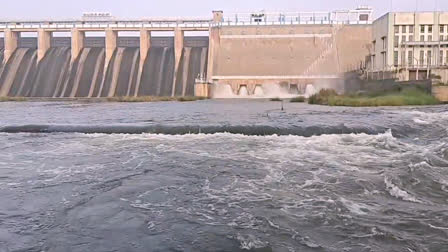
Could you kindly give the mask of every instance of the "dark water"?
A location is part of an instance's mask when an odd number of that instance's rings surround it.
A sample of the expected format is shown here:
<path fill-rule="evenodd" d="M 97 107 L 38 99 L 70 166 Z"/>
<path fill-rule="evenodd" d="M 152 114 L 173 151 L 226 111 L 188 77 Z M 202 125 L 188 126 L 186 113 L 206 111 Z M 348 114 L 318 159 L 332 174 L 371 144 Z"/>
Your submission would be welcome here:
<path fill-rule="evenodd" d="M 159 96 L 193 96 L 195 79 L 200 73 L 206 73 L 207 62 L 207 47 L 186 47 L 181 58 L 180 69 L 176 81 L 174 74 L 175 67 L 174 48 L 169 46 L 163 47 L 151 47 L 143 66 L 139 67 L 140 59 L 140 49 L 133 47 L 121 47 L 116 49 L 109 64 L 105 67 L 105 49 L 100 47 L 84 48 L 77 59 L 71 62 L 71 50 L 67 47 L 60 47 L 50 48 L 43 59 L 38 64 L 37 59 L 37 50 L 32 48 L 18 48 L 6 65 L 0 64 L 0 96 L 47 97 L 102 97 L 125 96 L 142 96 L 146 95 Z M 3 60 L 3 51 L 0 51 L 0 60 Z"/>
<path fill-rule="evenodd" d="M 448 110 L 446 106 L 411 108 L 333 108 L 300 104 L 286 104 L 286 111 L 279 111 L 280 103 L 257 100 L 216 100 L 187 103 L 74 103 L 66 102 L 0 103 L 0 251 L 336 251 L 448 251 L 448 229 Z"/>

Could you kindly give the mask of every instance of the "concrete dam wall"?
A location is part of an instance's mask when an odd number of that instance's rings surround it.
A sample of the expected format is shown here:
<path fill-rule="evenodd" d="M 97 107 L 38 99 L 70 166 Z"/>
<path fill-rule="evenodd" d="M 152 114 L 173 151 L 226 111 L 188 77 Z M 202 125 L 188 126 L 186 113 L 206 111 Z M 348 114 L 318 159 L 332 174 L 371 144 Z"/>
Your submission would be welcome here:
<path fill-rule="evenodd" d="M 199 75 L 207 72 L 208 37 L 186 37 L 178 62 L 178 67 L 176 63 L 174 45 L 174 38 L 155 37 L 151 41 L 151 47 L 147 50 L 145 59 L 141 60 L 140 38 L 119 38 L 109 60 L 106 60 L 105 38 L 86 37 L 77 57 L 73 60 L 70 38 L 51 38 L 51 47 L 47 49 L 42 59 L 38 59 L 38 45 L 39 41 L 35 38 L 21 38 L 17 47 L 7 62 L 4 62 L 4 50 L 0 49 L 0 92 L 0 96 L 43 97 L 89 97 L 140 96 L 150 95 L 155 96 L 193 96 L 195 79 Z"/>
<path fill-rule="evenodd" d="M 211 40 L 210 47 L 213 62 L 209 66 L 209 71 L 208 75 L 211 80 L 219 85 L 228 85 L 235 96 L 243 92 L 247 95 L 256 95 L 257 89 L 267 91 L 266 85 L 276 85 L 286 93 L 293 95 L 305 94 L 308 85 L 334 88 L 343 91 L 343 81 L 341 77 L 341 73 L 359 69 L 365 63 L 365 58 L 369 53 L 368 46 L 371 42 L 371 25 L 340 25 L 326 24 L 314 25 L 226 26 L 213 28 L 210 35 Z"/>

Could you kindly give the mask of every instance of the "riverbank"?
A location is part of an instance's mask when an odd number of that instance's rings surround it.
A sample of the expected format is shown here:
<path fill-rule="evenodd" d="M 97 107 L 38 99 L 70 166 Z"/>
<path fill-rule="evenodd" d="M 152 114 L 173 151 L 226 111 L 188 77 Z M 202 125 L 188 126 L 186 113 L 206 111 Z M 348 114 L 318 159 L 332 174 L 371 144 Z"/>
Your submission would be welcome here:
<path fill-rule="evenodd" d="M 429 105 L 436 105 L 442 103 L 431 95 L 421 90 L 413 88 L 409 88 L 398 91 L 377 93 L 345 95 L 338 95 L 334 90 L 324 89 L 319 92 L 319 93 L 312 96 L 308 99 L 309 104 L 314 104 L 334 106 L 364 107 L 391 106 Z"/>
<path fill-rule="evenodd" d="M 172 101 L 185 102 L 202 100 L 209 99 L 205 97 L 196 97 L 192 96 L 180 97 L 175 97 L 163 96 L 159 97 L 155 96 L 143 96 L 141 97 L 108 97 L 110 98 L 103 97 L 97 98 L 99 97 L 85 98 L 71 98 L 65 97 L 61 98 L 49 97 L 0 97 L 0 102 L 35 102 L 58 101 L 62 102 L 69 101 L 74 101 L 94 103 L 101 102 L 161 102 Z"/>

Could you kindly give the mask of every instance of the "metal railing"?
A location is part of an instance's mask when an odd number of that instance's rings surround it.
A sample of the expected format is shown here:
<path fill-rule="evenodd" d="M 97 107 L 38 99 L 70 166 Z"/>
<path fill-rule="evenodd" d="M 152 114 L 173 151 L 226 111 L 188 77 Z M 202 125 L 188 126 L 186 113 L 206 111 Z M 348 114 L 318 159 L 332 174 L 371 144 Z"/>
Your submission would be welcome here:
<path fill-rule="evenodd" d="M 94 21 L 79 20 L 45 21 L 0 21 L 0 29 L 61 29 L 84 28 L 98 28 L 102 29 L 109 28 L 174 28 L 178 27 L 187 28 L 209 28 L 211 24 L 211 19 L 163 19 L 119 20 L 112 19 L 105 21 L 92 20 Z"/>
<path fill-rule="evenodd" d="M 327 12 L 266 12 L 264 11 L 248 13 L 235 13 L 225 14 L 223 20 L 219 25 L 277 25 L 300 24 L 372 24 L 372 9 L 368 8 L 360 8 L 355 10 L 351 10 Z"/>

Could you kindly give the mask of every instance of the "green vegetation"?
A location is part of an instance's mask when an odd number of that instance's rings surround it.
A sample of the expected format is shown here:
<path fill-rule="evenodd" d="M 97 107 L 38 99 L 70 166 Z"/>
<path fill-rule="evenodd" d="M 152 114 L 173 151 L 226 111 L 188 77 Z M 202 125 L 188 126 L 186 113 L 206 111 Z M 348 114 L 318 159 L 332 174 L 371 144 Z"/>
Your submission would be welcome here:
<path fill-rule="evenodd" d="M 0 102 L 16 101 L 25 101 L 28 100 L 24 97 L 0 97 Z"/>
<path fill-rule="evenodd" d="M 277 97 L 278 98 L 271 98 L 270 101 L 282 101 L 282 99 L 281 99 Z"/>
<path fill-rule="evenodd" d="M 152 102 L 173 101 L 177 101 L 181 102 L 194 101 L 208 99 L 204 97 L 193 97 L 195 96 L 189 97 L 191 96 L 185 97 L 170 97 L 164 96 L 160 97 L 154 96 L 149 96 L 133 97 L 126 96 L 122 97 L 113 97 L 107 98 L 107 101 L 114 102 Z"/>
<path fill-rule="evenodd" d="M 306 98 L 305 100 L 305 97 L 301 96 L 293 98 L 289 101 L 292 103 L 301 103 L 305 102 Z"/>
<path fill-rule="evenodd" d="M 414 88 L 408 88 L 400 91 L 380 93 L 370 94 L 344 95 L 339 95 L 333 90 L 325 89 L 314 95 L 309 98 L 309 104 L 317 104 L 335 106 L 367 107 L 372 106 L 395 106 L 418 105 L 431 105 L 440 104 L 440 102 L 433 96 L 421 90 Z"/>
<path fill-rule="evenodd" d="M 314 104 L 329 105 L 329 101 L 328 103 L 330 97 L 334 97 L 338 96 L 337 92 L 335 90 L 331 89 L 321 89 L 320 92 L 309 97 L 308 102 L 310 104 Z"/>

